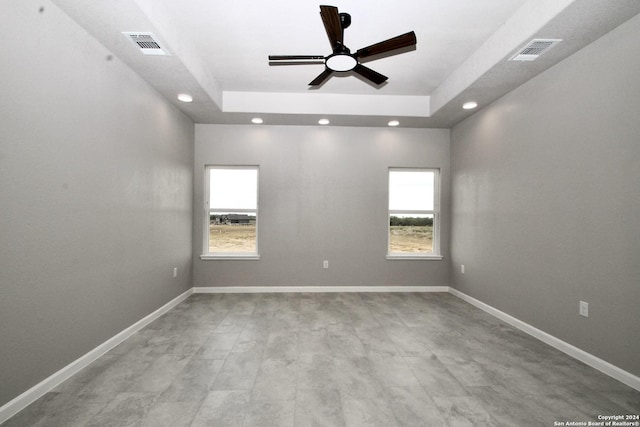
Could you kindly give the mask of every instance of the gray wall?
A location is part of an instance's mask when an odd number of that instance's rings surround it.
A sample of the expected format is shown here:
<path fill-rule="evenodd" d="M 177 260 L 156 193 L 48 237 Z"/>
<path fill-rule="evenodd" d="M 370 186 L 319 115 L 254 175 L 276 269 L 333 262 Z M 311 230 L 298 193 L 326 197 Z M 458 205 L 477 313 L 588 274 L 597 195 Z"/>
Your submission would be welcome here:
<path fill-rule="evenodd" d="M 336 285 L 342 286 L 449 285 L 448 241 L 449 171 L 449 130 L 442 130 L 350 128 L 346 127 L 196 125 L 194 204 L 194 254 L 202 253 L 203 231 L 203 179 L 205 165 L 260 165 L 259 200 L 259 261 L 203 261 L 194 256 L 194 286 L 283 286 Z M 388 193 L 387 173 L 390 166 L 435 167 L 442 169 L 442 251 L 446 258 L 442 261 L 386 260 Z M 329 260 L 329 269 L 322 269 L 322 260 Z"/>
<path fill-rule="evenodd" d="M 454 287 L 472 296 L 636 375 L 640 374 L 640 183 L 640 21 L 638 16 L 566 60 L 452 128 L 452 279 Z M 578 315 L 579 300 L 589 302 L 590 315 L 587 319 Z M 466 274 L 460 274 L 460 263 L 466 266 Z"/>
<path fill-rule="evenodd" d="M 48 1 L 4 1 L 0 18 L 0 188 L 0 405 L 4 404 L 191 287 L 193 124 L 116 58 L 107 61 L 108 52 Z M 172 279 L 172 267 L 179 267 L 178 278 Z"/>

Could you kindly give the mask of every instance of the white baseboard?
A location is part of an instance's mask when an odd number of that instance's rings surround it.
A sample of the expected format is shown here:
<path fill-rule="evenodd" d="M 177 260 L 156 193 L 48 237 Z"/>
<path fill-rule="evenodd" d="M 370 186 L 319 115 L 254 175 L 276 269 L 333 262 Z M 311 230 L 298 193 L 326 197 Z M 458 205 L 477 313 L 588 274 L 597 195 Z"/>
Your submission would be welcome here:
<path fill-rule="evenodd" d="M 341 293 L 360 292 L 364 293 L 377 292 L 449 292 L 449 286 L 272 286 L 244 286 L 240 287 L 193 287 L 194 293 Z"/>
<path fill-rule="evenodd" d="M 549 345 L 623 383 L 636 390 L 640 391 L 640 377 L 634 375 L 591 354 L 530 325 L 516 318 L 451 287 L 450 293 L 520 330 Z"/>
<path fill-rule="evenodd" d="M 62 383 L 137 332 L 176 306 L 190 296 L 193 292 L 193 287 L 158 309 L 116 335 L 39 383 L 4 405 L 0 409 L 0 424 L 12 417 L 45 394 L 49 392 Z"/>

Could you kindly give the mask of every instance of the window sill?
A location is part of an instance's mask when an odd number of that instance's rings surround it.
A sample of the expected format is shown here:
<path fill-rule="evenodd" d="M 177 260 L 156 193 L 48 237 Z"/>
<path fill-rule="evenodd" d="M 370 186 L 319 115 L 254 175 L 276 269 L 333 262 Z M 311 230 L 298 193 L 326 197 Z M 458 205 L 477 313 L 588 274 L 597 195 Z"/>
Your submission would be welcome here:
<path fill-rule="evenodd" d="M 200 259 L 205 261 L 216 260 L 260 260 L 260 255 L 256 254 L 249 254 L 245 255 L 241 254 L 233 254 L 225 255 L 221 254 L 219 255 L 200 255 Z"/>
<path fill-rule="evenodd" d="M 387 254 L 386 257 L 387 260 L 416 260 L 435 261 L 439 261 L 443 259 L 443 256 L 439 255 L 419 255 L 397 254 Z"/>

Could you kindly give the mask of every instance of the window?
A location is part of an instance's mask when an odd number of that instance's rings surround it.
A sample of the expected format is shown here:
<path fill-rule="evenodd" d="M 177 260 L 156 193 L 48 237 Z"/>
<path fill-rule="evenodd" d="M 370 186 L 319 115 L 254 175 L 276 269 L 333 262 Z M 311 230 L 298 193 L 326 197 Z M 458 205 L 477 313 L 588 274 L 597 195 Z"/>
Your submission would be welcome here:
<path fill-rule="evenodd" d="M 424 258 L 441 259 L 438 240 L 439 212 L 439 171 L 435 169 L 409 169 L 391 168 L 389 173 L 388 258 Z"/>
<path fill-rule="evenodd" d="M 206 170 L 205 209 L 205 244 L 203 258 L 233 257 L 250 258 L 257 258 L 258 254 L 257 234 L 258 216 L 258 167 L 252 166 L 207 166 Z"/>

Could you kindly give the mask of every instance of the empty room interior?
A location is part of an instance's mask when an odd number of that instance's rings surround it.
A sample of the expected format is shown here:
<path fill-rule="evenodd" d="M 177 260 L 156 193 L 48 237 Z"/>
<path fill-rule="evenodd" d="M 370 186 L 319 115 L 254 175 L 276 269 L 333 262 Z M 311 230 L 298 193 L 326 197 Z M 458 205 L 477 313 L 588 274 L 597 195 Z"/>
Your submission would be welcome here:
<path fill-rule="evenodd" d="M 636 0 L 493 0 L 361 2 L 345 0 L 328 5 L 288 0 L 269 2 L 119 0 L 99 3 L 74 0 L 5 0 L 0 17 L 0 422 L 8 426 L 491 426 L 640 425 L 640 3 Z"/>

